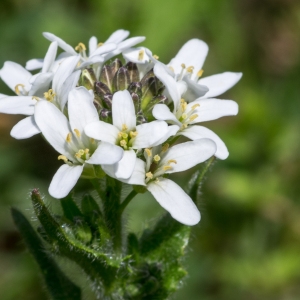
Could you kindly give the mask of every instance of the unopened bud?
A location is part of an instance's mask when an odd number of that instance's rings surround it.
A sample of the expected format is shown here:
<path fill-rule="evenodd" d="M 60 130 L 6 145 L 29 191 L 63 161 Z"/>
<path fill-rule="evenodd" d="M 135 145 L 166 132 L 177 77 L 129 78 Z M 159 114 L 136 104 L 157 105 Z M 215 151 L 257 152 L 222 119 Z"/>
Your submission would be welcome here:
<path fill-rule="evenodd" d="M 80 85 L 83 86 L 89 90 L 94 88 L 94 84 L 96 80 L 96 77 L 92 68 L 87 68 L 82 71 L 80 78 Z"/>
<path fill-rule="evenodd" d="M 119 69 L 120 68 L 123 66 L 121 61 L 119 59 L 115 59 L 110 65 L 112 73 L 112 76 L 115 76 L 116 73 Z"/>
<path fill-rule="evenodd" d="M 138 82 L 139 80 L 139 72 L 136 64 L 132 62 L 128 62 L 125 66 L 127 68 L 129 75 L 130 82 Z"/>
<path fill-rule="evenodd" d="M 130 82 L 128 70 L 124 67 L 120 67 L 122 68 L 119 68 L 114 77 L 113 82 L 113 91 L 120 91 L 127 89 L 128 86 Z"/>
<path fill-rule="evenodd" d="M 107 85 L 105 83 L 101 82 L 96 82 L 95 85 L 95 91 L 98 96 L 102 99 L 103 99 L 106 94 L 110 94 L 111 92 Z"/>
<path fill-rule="evenodd" d="M 103 102 L 107 108 L 111 109 L 112 105 L 112 101 L 113 95 L 111 94 L 106 94 L 103 99 Z"/>
<path fill-rule="evenodd" d="M 114 73 L 113 75 L 112 67 L 108 65 L 104 65 L 102 69 L 100 75 L 99 80 L 105 84 L 111 91 L 112 89 L 112 84 Z"/>

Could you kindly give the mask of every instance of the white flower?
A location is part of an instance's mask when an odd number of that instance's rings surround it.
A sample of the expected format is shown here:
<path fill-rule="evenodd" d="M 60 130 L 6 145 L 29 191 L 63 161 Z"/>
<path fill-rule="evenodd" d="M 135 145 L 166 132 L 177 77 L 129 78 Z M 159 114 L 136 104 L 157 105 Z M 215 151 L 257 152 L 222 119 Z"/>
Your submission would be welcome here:
<path fill-rule="evenodd" d="M 200 220 L 200 214 L 196 206 L 190 197 L 183 191 L 181 187 L 169 179 L 162 177 L 163 175 L 187 170 L 213 156 L 216 151 L 216 145 L 212 140 L 206 139 L 201 139 L 184 143 L 173 146 L 169 149 L 165 146 L 160 146 L 149 149 L 145 149 L 144 154 L 146 162 L 138 158 L 132 175 L 128 180 L 120 179 L 120 181 L 130 184 L 145 186 L 163 208 L 167 210 L 172 216 L 176 220 L 186 225 L 196 225 Z M 110 177 L 115 177 L 112 166 L 107 166 L 105 170 Z"/>
<path fill-rule="evenodd" d="M 32 94 L 33 92 L 30 83 L 27 82 L 32 76 L 29 72 L 19 65 L 11 62 L 6 62 L 1 72 L 1 77 L 11 88 L 15 85 L 15 91 L 21 95 L 17 96 L 9 96 L 5 97 L 0 100 L 0 112 L 10 114 L 21 114 L 29 116 L 17 123 L 13 128 L 11 132 L 11 136 L 17 139 L 21 139 L 28 138 L 41 132 L 36 124 L 33 116 L 35 104 L 40 100 L 45 100 L 50 101 L 58 107 L 62 112 L 66 104 L 69 91 L 76 86 L 81 71 L 74 71 L 79 59 L 78 57 L 71 57 L 63 60 L 55 74 L 51 73 L 45 73 L 49 74 L 52 81 L 52 88 L 49 89 L 50 82 L 38 90 L 35 89 L 36 94 Z M 35 79 L 34 84 L 36 84 L 44 73 L 39 73 L 42 74 Z M 49 65 L 47 60 L 46 59 L 47 65 Z"/>
<path fill-rule="evenodd" d="M 117 147 L 113 147 L 111 144 L 103 142 L 98 143 L 86 136 L 84 132 L 84 128 L 88 123 L 98 120 L 98 114 L 96 109 L 93 104 L 93 97 L 83 86 L 70 91 L 68 99 L 68 109 L 69 121 L 66 117 L 55 105 L 47 101 L 39 101 L 35 108 L 35 120 L 42 133 L 46 139 L 53 147 L 57 151 L 61 154 L 57 157 L 65 162 L 59 169 L 53 178 L 49 188 L 49 193 L 56 198 L 62 198 L 66 196 L 74 186 L 83 172 L 84 168 L 91 168 L 93 164 L 113 164 L 122 159 L 123 151 Z"/>
<path fill-rule="evenodd" d="M 169 128 L 166 122 L 162 121 L 154 121 L 149 123 L 145 123 L 140 125 L 136 125 L 136 116 L 133 101 L 128 90 L 116 92 L 113 96 L 112 105 L 112 114 L 113 124 L 111 124 L 100 121 L 88 124 L 85 128 L 85 133 L 90 137 L 113 144 L 115 148 L 120 148 L 124 153 L 123 157 L 114 167 L 116 177 L 126 179 L 130 177 L 134 168 L 136 157 L 136 153 L 135 151 L 143 148 L 152 147 L 164 141 L 172 134 L 173 128 Z"/>

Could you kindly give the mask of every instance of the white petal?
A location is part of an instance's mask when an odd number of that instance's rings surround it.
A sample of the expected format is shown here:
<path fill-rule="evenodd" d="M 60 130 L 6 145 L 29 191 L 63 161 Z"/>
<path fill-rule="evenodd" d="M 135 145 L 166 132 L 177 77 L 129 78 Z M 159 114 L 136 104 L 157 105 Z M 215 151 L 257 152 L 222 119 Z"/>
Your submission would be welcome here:
<path fill-rule="evenodd" d="M 114 165 L 115 167 L 115 174 L 116 178 L 127 179 L 132 175 L 135 165 L 136 159 L 136 155 L 134 151 L 135 150 L 125 150 L 122 158 L 119 162 Z"/>
<path fill-rule="evenodd" d="M 225 116 L 229 116 L 236 115 L 238 112 L 238 107 L 237 103 L 231 100 L 222 100 L 210 98 L 211 99 L 207 99 L 197 100 L 188 104 L 188 108 L 196 104 L 200 104 L 193 113 L 198 115 L 198 117 L 192 121 L 195 123 L 214 120 Z"/>
<path fill-rule="evenodd" d="M 66 139 L 67 135 L 71 132 L 71 129 L 68 121 L 64 114 L 53 104 L 47 101 L 40 101 L 36 104 L 35 111 L 35 120 L 42 133 L 46 139 L 53 147 L 56 151 L 67 156 L 71 160 L 73 159 L 70 155 L 67 150 L 67 143 Z"/>
<path fill-rule="evenodd" d="M 69 120 L 72 130 L 77 129 L 82 134 L 85 126 L 89 123 L 99 121 L 99 117 L 96 109 L 93 103 L 93 97 L 86 88 L 82 87 L 74 89 L 70 91 L 68 99 L 68 104 Z"/>
<path fill-rule="evenodd" d="M 101 55 L 114 50 L 117 48 L 117 45 L 113 43 L 105 43 L 105 44 L 99 47 L 92 53 L 90 57 L 93 57 L 97 55 Z"/>
<path fill-rule="evenodd" d="M 12 129 L 10 133 L 13 138 L 18 139 L 24 139 L 29 138 L 41 132 L 35 122 L 34 117 L 35 116 L 29 116 L 22 120 L 17 123 Z"/>
<path fill-rule="evenodd" d="M 193 167 L 198 164 L 203 162 L 214 155 L 217 149 L 216 143 L 209 139 L 201 139 L 197 140 L 183 143 L 173 146 L 168 150 L 159 163 L 159 166 L 168 165 L 168 161 L 173 160 L 177 162 L 169 165 L 173 168 L 165 172 L 167 173 L 171 173 L 184 171 L 189 169 Z"/>
<path fill-rule="evenodd" d="M 98 122 L 89 123 L 84 129 L 86 135 L 97 140 L 99 140 L 107 142 L 113 144 L 115 144 L 118 137 L 119 130 L 114 126 L 108 123 L 101 121 L 96 121 Z"/>
<path fill-rule="evenodd" d="M 198 39 L 192 39 L 190 40 L 184 44 L 177 54 L 170 62 L 168 65 L 172 66 L 176 74 L 180 73 L 182 69 L 181 65 L 184 63 L 187 67 L 193 66 L 195 75 L 196 75 L 199 70 L 201 70 L 208 52 L 208 47 L 206 43 Z M 194 78 L 194 76 L 191 77 Z"/>
<path fill-rule="evenodd" d="M 123 57 L 124 57 L 127 62 L 130 61 L 137 64 L 144 64 L 149 62 L 150 61 L 150 57 L 148 56 L 144 47 L 139 47 L 135 48 L 130 48 L 122 52 Z M 143 51 L 143 55 L 140 55 L 141 51 Z"/>
<path fill-rule="evenodd" d="M 49 72 L 51 69 L 52 65 L 55 60 L 55 59 L 57 52 L 57 46 L 58 46 L 57 42 L 52 42 L 49 47 L 45 57 L 43 67 L 41 72 Z"/>
<path fill-rule="evenodd" d="M 172 121 L 172 123 L 176 124 L 180 126 L 181 126 L 181 122 L 178 121 L 176 117 L 170 110 L 168 106 L 164 104 L 156 104 L 153 109 L 152 112 L 153 115 L 157 120 Z"/>
<path fill-rule="evenodd" d="M 96 150 L 93 154 L 90 159 L 86 161 L 87 163 L 92 164 L 98 164 L 96 165 L 103 164 L 110 165 L 114 164 L 118 162 L 122 159 L 124 151 L 121 147 L 114 145 L 110 143 L 102 142 L 100 142 Z"/>
<path fill-rule="evenodd" d="M 136 125 L 136 118 L 134 105 L 130 93 L 126 90 L 122 91 L 120 91 L 116 92 L 113 96 L 112 105 L 112 111 L 113 125 L 115 126 L 121 131 L 123 127 L 123 125 L 126 125 L 128 130 L 132 130 L 135 129 Z"/>
<path fill-rule="evenodd" d="M 217 146 L 217 150 L 215 154 L 214 155 L 218 158 L 223 160 L 227 158 L 229 154 L 228 150 L 226 146 L 222 140 L 213 132 L 207 128 L 203 127 L 204 126 L 192 125 L 194 126 L 190 126 L 184 130 L 177 134 L 185 136 L 192 140 L 196 140 L 206 138 L 213 140 L 216 144 Z"/>
<path fill-rule="evenodd" d="M 49 192 L 51 196 L 58 199 L 66 197 L 77 182 L 81 175 L 83 169 L 83 165 L 70 166 L 66 164 L 63 164 L 58 170 L 54 176 L 52 180 L 49 188 Z"/>
<path fill-rule="evenodd" d="M 152 145 L 152 147 L 160 145 L 164 143 L 169 138 L 172 136 L 175 136 L 178 131 L 180 128 L 179 126 L 175 125 L 170 125 L 172 126 L 168 126 L 168 130 L 167 132 L 162 138 Z M 153 150 L 152 148 L 152 153 L 154 153 Z"/>
<path fill-rule="evenodd" d="M 63 49 L 65 51 L 72 55 L 78 55 L 78 54 L 74 49 L 74 48 L 70 46 L 70 45 L 65 42 L 60 38 L 51 33 L 45 32 L 43 34 L 44 37 L 52 42 L 56 41 L 59 47 Z"/>
<path fill-rule="evenodd" d="M 48 91 L 53 77 L 53 73 L 51 72 L 47 72 L 49 73 L 40 73 L 37 75 L 32 83 L 31 90 L 30 88 L 29 95 L 32 96 L 43 97 L 44 93 Z"/>
<path fill-rule="evenodd" d="M 2 94 L 0 92 L 0 99 L 7 97 L 8 97 L 8 95 Z"/>
<path fill-rule="evenodd" d="M 54 91 L 58 96 L 61 92 L 61 89 L 63 85 L 66 80 L 72 73 L 74 71 L 77 64 L 80 58 L 80 56 L 72 56 L 64 59 L 59 66 L 53 78 L 53 81 L 52 86 Z"/>
<path fill-rule="evenodd" d="M 163 66 L 160 65 L 162 64 L 155 64 L 154 69 L 154 73 L 157 78 L 164 84 L 166 89 L 174 103 L 174 111 L 177 111 L 181 95 L 179 93 L 175 79 L 169 74 L 168 74 Z"/>
<path fill-rule="evenodd" d="M 60 108 L 62 112 L 63 111 L 68 99 L 69 92 L 77 85 L 81 72 L 80 70 L 74 72 L 66 79 L 61 88 L 60 94 L 58 94 L 56 98 L 57 104 Z"/>
<path fill-rule="evenodd" d="M 242 73 L 225 72 L 223 73 L 214 75 L 203 78 L 201 78 L 198 82 L 198 84 L 204 85 L 208 87 L 209 91 L 202 97 L 204 98 L 210 98 L 218 96 L 222 94 L 232 87 L 233 86 L 241 79 L 242 75 Z"/>
<path fill-rule="evenodd" d="M 89 55 L 90 57 L 92 53 L 97 49 L 98 41 L 96 37 L 94 36 L 90 38 L 89 43 Z"/>
<path fill-rule="evenodd" d="M 208 88 L 206 86 L 198 84 L 194 81 L 185 76 L 183 79 L 185 81 L 187 85 L 187 89 L 185 93 L 183 95 L 184 99 L 188 101 L 193 101 L 197 98 L 201 97 L 207 93 L 208 92 Z"/>
<path fill-rule="evenodd" d="M 86 61 L 82 63 L 81 63 L 79 67 L 76 68 L 78 69 L 82 69 L 88 66 L 95 64 L 103 63 L 104 62 L 104 58 L 103 57 L 98 55 L 99 56 L 94 56 L 90 58 Z"/>
<path fill-rule="evenodd" d="M 161 206 L 165 209 L 170 213 L 172 217 L 181 223 L 187 225 L 193 225 L 197 224 L 200 220 L 200 213 L 196 206 L 192 200 L 177 184 L 170 180 L 164 178 L 160 178 L 158 183 L 155 181 L 150 183 L 147 188 Z"/>
<path fill-rule="evenodd" d="M 118 30 L 112 33 L 109 38 L 104 42 L 107 43 L 115 43 L 117 44 L 124 40 L 124 39 L 128 37 L 129 33 L 130 32 L 122 29 L 121 29 L 119 30 Z"/>
<path fill-rule="evenodd" d="M 28 61 L 27 60 L 25 68 L 30 71 L 31 70 L 42 69 L 44 63 L 44 59 L 32 59 Z"/>
<path fill-rule="evenodd" d="M 1 70 L 1 77 L 4 82 L 9 86 L 9 88 L 15 92 L 15 89 L 16 85 L 21 84 L 25 85 L 25 90 L 29 90 L 31 86 L 29 83 L 29 81 L 32 76 L 30 72 L 29 72 L 24 68 L 20 65 L 16 63 L 10 61 L 6 61 L 4 64 L 3 68 Z"/>
<path fill-rule="evenodd" d="M 136 129 L 138 133 L 133 143 L 132 148 L 134 149 L 138 149 L 151 147 L 168 134 L 168 126 L 166 122 L 162 121 L 152 121 L 154 122 L 146 123 L 137 126 Z"/>
<path fill-rule="evenodd" d="M 11 114 L 15 114 L 32 115 L 34 112 L 34 108 L 37 101 L 33 100 L 31 96 L 8 96 L 0 99 L 0 112 L 2 113 Z"/>

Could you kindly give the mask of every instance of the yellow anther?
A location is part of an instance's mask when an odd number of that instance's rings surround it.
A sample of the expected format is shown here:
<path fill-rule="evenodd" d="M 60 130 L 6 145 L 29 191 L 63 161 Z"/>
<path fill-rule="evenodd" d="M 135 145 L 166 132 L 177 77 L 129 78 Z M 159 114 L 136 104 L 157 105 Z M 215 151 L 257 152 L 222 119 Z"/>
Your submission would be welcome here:
<path fill-rule="evenodd" d="M 86 46 L 82 43 L 80 42 L 75 48 L 76 51 L 81 52 L 86 51 Z"/>
<path fill-rule="evenodd" d="M 122 133 L 122 137 L 123 139 L 127 139 L 128 138 L 128 134 L 126 133 Z"/>
<path fill-rule="evenodd" d="M 159 178 L 156 178 L 155 182 L 157 183 L 161 182 L 159 180 Z"/>
<path fill-rule="evenodd" d="M 144 56 L 144 51 L 145 50 L 141 49 L 138 54 L 138 60 L 141 61 L 143 60 Z"/>
<path fill-rule="evenodd" d="M 166 171 L 172 169 L 172 167 L 167 165 L 163 167 L 163 170 Z"/>
<path fill-rule="evenodd" d="M 192 66 L 190 66 L 186 68 L 187 72 L 193 73 L 194 69 L 194 67 Z"/>
<path fill-rule="evenodd" d="M 81 135 L 80 131 L 78 129 L 74 129 L 74 131 L 77 137 L 80 137 Z"/>
<path fill-rule="evenodd" d="M 183 63 L 182 62 L 181 66 L 184 70 L 186 67 L 187 66 Z"/>
<path fill-rule="evenodd" d="M 66 139 L 67 142 L 70 143 L 72 138 L 72 134 L 70 133 L 68 133 Z"/>
<path fill-rule="evenodd" d="M 99 42 L 97 46 L 98 47 L 100 47 L 105 44 L 103 42 Z"/>
<path fill-rule="evenodd" d="M 40 100 L 39 97 L 35 96 L 32 96 L 32 100 L 40 101 L 38 100 Z"/>
<path fill-rule="evenodd" d="M 167 143 L 163 145 L 162 148 L 162 152 L 166 152 L 168 150 L 169 146 L 169 144 Z"/>
<path fill-rule="evenodd" d="M 173 72 L 174 72 L 174 68 L 171 66 L 169 66 L 169 69 Z"/>
<path fill-rule="evenodd" d="M 90 150 L 87 148 L 84 150 L 85 154 L 88 154 Z"/>
<path fill-rule="evenodd" d="M 200 70 L 197 72 L 197 76 L 200 77 L 203 75 L 204 70 L 200 69 L 202 70 Z"/>
<path fill-rule="evenodd" d="M 123 124 L 122 127 L 122 131 L 126 131 L 128 128 L 126 124 Z"/>
<path fill-rule="evenodd" d="M 125 140 L 121 140 L 120 143 L 120 144 L 122 147 L 126 147 L 127 143 Z"/>
<path fill-rule="evenodd" d="M 58 158 L 58 160 L 62 160 L 66 163 L 68 160 L 66 156 L 64 155 L 59 155 Z"/>
<path fill-rule="evenodd" d="M 198 116 L 198 114 L 193 114 L 195 115 L 190 116 L 189 120 L 192 121 L 194 121 Z"/>
<path fill-rule="evenodd" d="M 159 59 L 159 56 L 155 55 L 153 55 L 153 58 L 157 60 Z"/>
<path fill-rule="evenodd" d="M 138 132 L 136 130 L 135 132 L 131 131 L 130 132 L 130 136 L 131 138 L 135 138 L 137 136 Z"/>
<path fill-rule="evenodd" d="M 152 151 L 150 149 L 146 148 L 145 151 L 149 158 L 150 157 L 152 156 Z"/>
<path fill-rule="evenodd" d="M 187 102 L 183 99 L 179 100 L 181 101 L 181 107 L 182 111 L 185 111 L 187 106 Z"/>
<path fill-rule="evenodd" d="M 167 163 L 170 164 L 172 163 L 177 164 L 177 161 L 173 159 L 170 160 L 169 159 Z"/>
<path fill-rule="evenodd" d="M 153 176 L 152 172 L 149 172 L 145 174 L 147 178 L 152 179 L 153 177 Z"/>
<path fill-rule="evenodd" d="M 78 158 L 80 158 L 86 153 L 85 150 L 81 149 L 74 155 Z"/>
<path fill-rule="evenodd" d="M 187 124 L 182 124 L 181 129 L 182 130 L 186 129 L 188 126 Z"/>
<path fill-rule="evenodd" d="M 122 137 L 123 132 L 119 132 L 118 135 L 119 138 L 123 138 Z"/>
<path fill-rule="evenodd" d="M 155 162 L 159 162 L 161 158 L 160 157 L 159 155 L 155 155 L 153 159 Z"/>
<path fill-rule="evenodd" d="M 15 91 L 17 95 L 20 95 L 20 90 L 19 89 L 20 87 L 25 88 L 25 85 L 21 84 L 17 84 L 15 87 Z"/>
<path fill-rule="evenodd" d="M 46 91 L 44 94 L 45 99 L 49 101 L 53 101 L 53 100 L 56 95 L 52 89 L 49 89 L 47 93 Z"/>
<path fill-rule="evenodd" d="M 200 107 L 200 104 L 194 104 L 191 109 L 192 110 L 194 110 L 198 107 Z"/>
<path fill-rule="evenodd" d="M 90 138 L 91 143 L 94 143 L 96 141 L 92 138 Z"/>

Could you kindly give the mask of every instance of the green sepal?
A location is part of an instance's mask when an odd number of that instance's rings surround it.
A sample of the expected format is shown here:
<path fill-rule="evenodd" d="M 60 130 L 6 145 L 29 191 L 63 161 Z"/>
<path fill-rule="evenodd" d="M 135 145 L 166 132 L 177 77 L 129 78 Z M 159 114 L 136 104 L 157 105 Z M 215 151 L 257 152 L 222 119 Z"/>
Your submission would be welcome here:
<path fill-rule="evenodd" d="M 74 201 L 73 202 L 72 194 L 69 194 L 68 196 L 60 200 L 60 203 L 62 207 L 64 215 L 69 221 L 74 222 L 74 218 L 75 219 L 79 217 L 83 217 L 83 215 Z"/>
<path fill-rule="evenodd" d="M 35 231 L 27 220 L 22 213 L 17 210 L 13 208 L 11 210 L 12 216 L 16 225 L 22 236 L 30 252 L 34 257 L 39 266 L 44 280 L 52 299 L 57 300 L 81 300 L 81 292 L 80 288 L 67 278 L 65 274 L 61 271 L 54 260 L 48 255 L 44 246 L 42 242 Z"/>
<path fill-rule="evenodd" d="M 144 194 L 143 193 L 147 192 L 147 188 L 145 186 L 139 185 L 134 185 L 132 186 L 134 190 L 138 193 Z"/>

